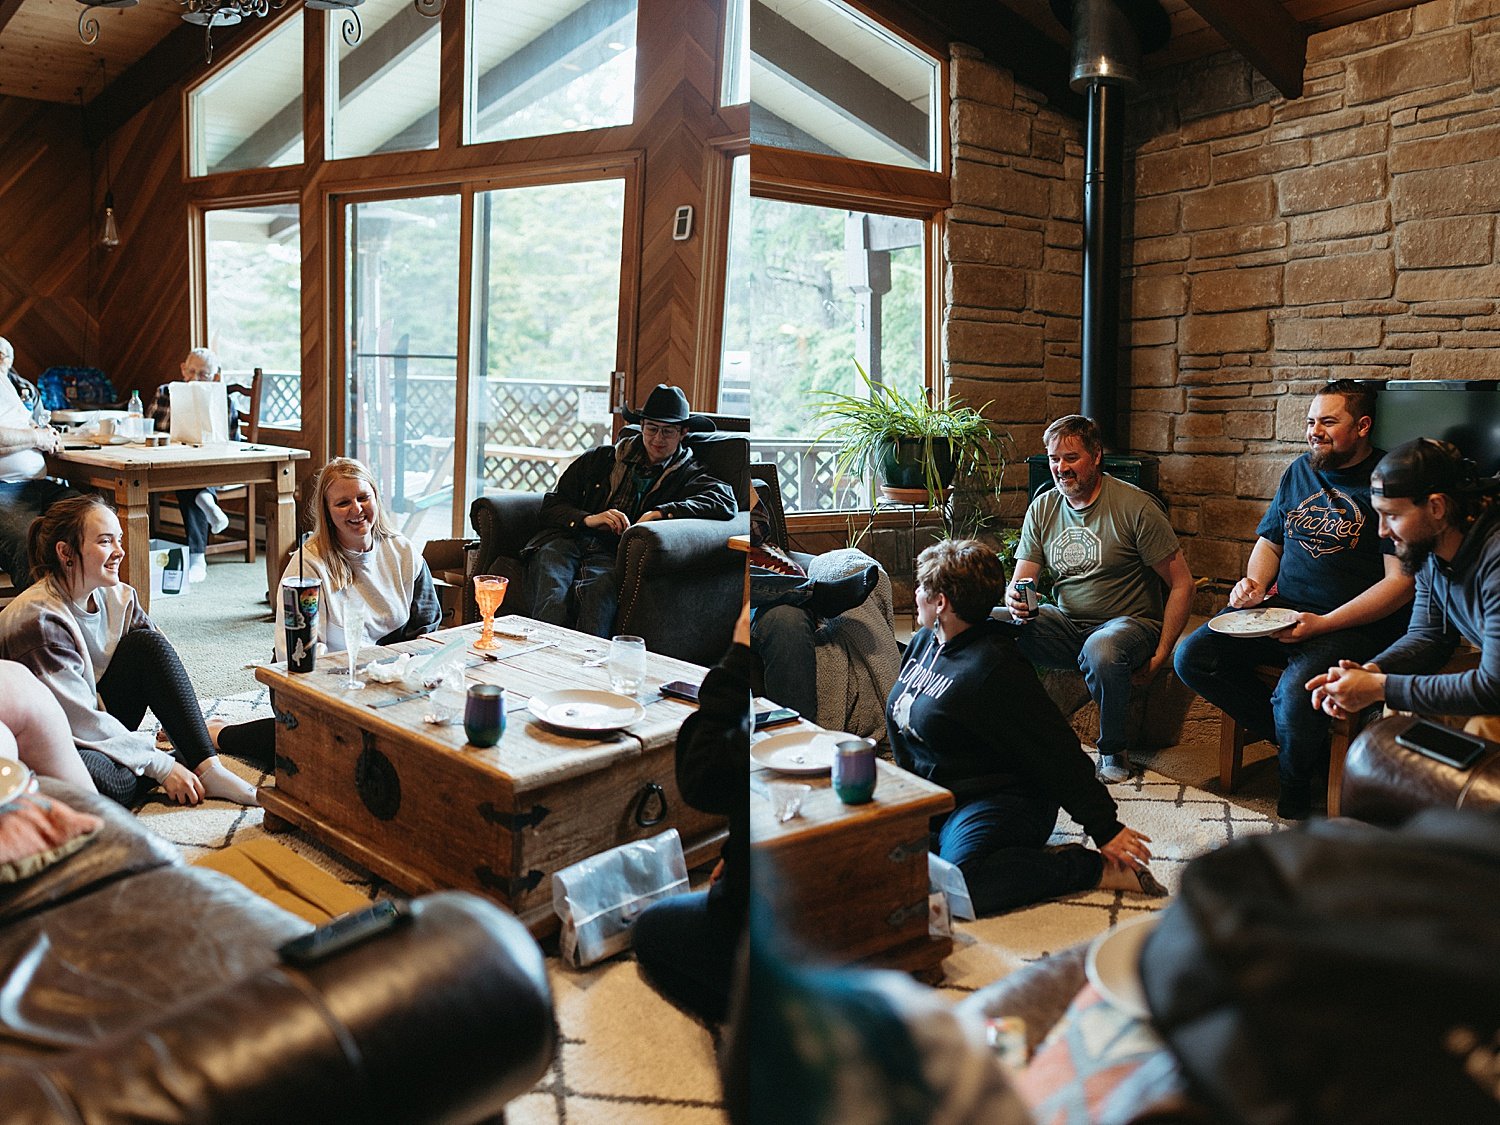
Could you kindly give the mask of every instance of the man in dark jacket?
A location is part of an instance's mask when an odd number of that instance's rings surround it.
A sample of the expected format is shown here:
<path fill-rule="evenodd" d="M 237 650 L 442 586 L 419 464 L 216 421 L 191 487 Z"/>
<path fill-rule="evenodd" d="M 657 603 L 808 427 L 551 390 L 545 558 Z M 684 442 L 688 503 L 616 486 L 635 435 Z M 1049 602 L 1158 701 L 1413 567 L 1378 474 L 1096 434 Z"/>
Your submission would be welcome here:
<path fill-rule="evenodd" d="M 624 411 L 627 421 L 640 424 L 640 433 L 625 433 L 617 444 L 588 451 L 564 471 L 556 487 L 544 499 L 540 520 L 542 528 L 523 549 L 526 591 L 533 618 L 605 637 L 611 635 L 618 599 L 617 555 L 620 538 L 632 525 L 663 519 L 703 518 L 727 520 L 735 516 L 736 502 L 732 486 L 706 472 L 683 444 L 687 432 L 714 429 L 712 420 L 691 413 L 682 390 L 663 384 L 654 388 L 640 412 Z"/>

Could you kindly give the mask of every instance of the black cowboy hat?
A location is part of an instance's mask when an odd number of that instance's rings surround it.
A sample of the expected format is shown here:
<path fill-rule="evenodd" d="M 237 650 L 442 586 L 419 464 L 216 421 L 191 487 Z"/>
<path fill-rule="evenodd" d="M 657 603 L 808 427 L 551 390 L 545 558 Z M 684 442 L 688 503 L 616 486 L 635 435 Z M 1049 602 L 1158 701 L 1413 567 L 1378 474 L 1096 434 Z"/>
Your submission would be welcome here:
<path fill-rule="evenodd" d="M 623 416 L 630 423 L 637 424 L 647 419 L 661 423 L 683 425 L 691 432 L 703 432 L 717 430 L 711 418 L 691 412 L 686 396 L 679 388 L 665 384 L 658 384 L 651 392 L 642 408 L 636 412 L 627 407 L 622 409 Z"/>

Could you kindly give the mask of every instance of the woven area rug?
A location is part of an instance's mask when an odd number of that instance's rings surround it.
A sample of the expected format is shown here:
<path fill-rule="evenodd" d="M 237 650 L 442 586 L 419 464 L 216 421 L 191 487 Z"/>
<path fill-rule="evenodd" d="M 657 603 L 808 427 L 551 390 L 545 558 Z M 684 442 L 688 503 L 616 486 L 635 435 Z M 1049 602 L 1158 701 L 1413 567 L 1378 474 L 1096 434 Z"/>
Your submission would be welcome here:
<path fill-rule="evenodd" d="M 1112 891 L 1092 891 L 955 926 L 953 953 L 944 961 L 942 987 L 955 995 L 981 988 L 1024 964 L 1087 941 L 1131 917 L 1160 908 L 1171 900 Z M 1279 830 L 1282 822 L 1148 770 L 1127 783 L 1109 787 L 1119 807 L 1120 822 L 1152 838 L 1153 874 L 1174 893 L 1186 862 L 1241 837 Z M 1082 828 L 1064 814 L 1050 842 L 1055 844 L 1085 841 Z"/>
<path fill-rule="evenodd" d="M 630 955 L 622 955 L 586 970 L 572 970 L 559 963 L 554 944 L 547 960 L 560 1036 L 557 1057 L 548 1075 L 533 1091 L 511 1103 L 506 1112 L 508 1125 L 571 1125 L 659 1123 L 666 1125 L 721 1125 L 724 1121 L 712 1037 L 706 1029 L 665 1002 L 643 982 Z M 138 810 L 144 824 L 179 847 L 188 860 L 264 835 L 261 811 L 212 800 L 193 808 L 181 808 L 155 795 Z M 274 836 L 275 840 L 372 898 L 395 892 L 391 886 L 297 832 Z M 205 716 L 236 722 L 271 715 L 267 688 L 204 703 Z M 270 779 L 227 755 L 224 764 L 257 785 Z"/>

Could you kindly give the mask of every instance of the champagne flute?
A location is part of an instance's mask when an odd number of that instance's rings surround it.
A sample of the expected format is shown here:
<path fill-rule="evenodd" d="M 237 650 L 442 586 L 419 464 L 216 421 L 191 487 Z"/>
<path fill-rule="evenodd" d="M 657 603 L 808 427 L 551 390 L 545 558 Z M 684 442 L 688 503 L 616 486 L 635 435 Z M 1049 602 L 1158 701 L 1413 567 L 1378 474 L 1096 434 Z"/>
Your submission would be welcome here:
<path fill-rule="evenodd" d="M 483 618 L 483 630 L 479 640 L 474 647 L 481 650 L 491 650 L 502 647 L 495 641 L 493 631 L 494 617 L 498 609 L 503 602 L 508 586 L 508 579 L 502 576 L 486 575 L 475 576 L 475 594 L 476 602 Z"/>
<path fill-rule="evenodd" d="M 368 615 L 367 607 L 361 598 L 351 594 L 347 599 L 344 607 L 343 618 L 345 645 L 348 656 L 348 678 L 345 690 L 361 690 L 365 684 L 358 678 L 356 669 L 359 652 L 363 642 L 365 626 Z"/>

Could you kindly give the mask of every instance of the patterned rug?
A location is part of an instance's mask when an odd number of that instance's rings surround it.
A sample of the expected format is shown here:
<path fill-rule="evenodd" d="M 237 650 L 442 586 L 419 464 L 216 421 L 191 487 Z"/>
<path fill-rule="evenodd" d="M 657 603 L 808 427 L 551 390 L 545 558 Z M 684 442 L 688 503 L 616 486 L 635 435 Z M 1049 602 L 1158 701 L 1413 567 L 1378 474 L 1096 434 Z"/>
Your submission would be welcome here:
<path fill-rule="evenodd" d="M 1170 899 L 1107 891 L 1091 891 L 993 917 L 955 925 L 955 950 L 944 963 L 941 986 L 955 996 L 978 989 L 1029 962 L 1090 940 L 1128 918 L 1163 907 Z M 1150 837 L 1153 854 L 1152 871 L 1169 890 L 1176 892 L 1183 867 L 1193 858 L 1244 836 L 1280 830 L 1281 822 L 1220 797 L 1148 770 L 1125 784 L 1110 786 L 1122 823 Z M 1050 843 L 1084 842 L 1082 829 L 1064 813 Z"/>
<path fill-rule="evenodd" d="M 545 946 L 560 1036 L 557 1058 L 547 1076 L 533 1091 L 509 1104 L 506 1120 L 511 1125 L 588 1125 L 605 1122 L 620 1125 L 721 1125 L 726 1119 L 722 1111 L 713 1038 L 705 1028 L 666 1003 L 641 980 L 630 954 L 622 955 L 585 970 L 572 970 L 558 962 L 554 940 Z M 261 811 L 214 800 L 193 808 L 180 807 L 156 795 L 138 810 L 143 823 L 178 846 L 188 861 L 264 835 Z M 273 838 L 370 898 L 395 893 L 394 888 L 296 831 Z M 204 703 L 205 716 L 235 722 L 271 715 L 267 688 Z M 224 764 L 257 785 L 269 782 L 269 777 L 226 755 Z"/>

